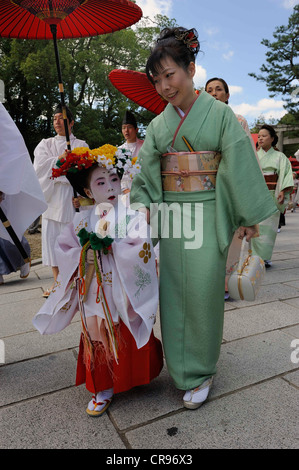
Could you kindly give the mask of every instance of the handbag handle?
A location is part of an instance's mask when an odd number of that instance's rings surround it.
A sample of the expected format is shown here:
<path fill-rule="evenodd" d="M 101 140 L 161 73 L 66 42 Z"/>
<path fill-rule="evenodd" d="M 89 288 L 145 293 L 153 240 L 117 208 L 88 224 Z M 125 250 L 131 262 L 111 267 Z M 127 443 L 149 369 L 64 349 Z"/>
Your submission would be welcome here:
<path fill-rule="evenodd" d="M 243 271 L 244 267 L 248 264 L 248 261 L 252 253 L 251 244 L 251 238 L 248 243 L 246 240 L 246 236 L 244 236 L 242 240 L 241 250 L 240 252 L 239 261 L 237 269 L 237 273 L 239 274 Z M 244 255 L 246 247 L 246 242 L 248 245 L 247 252 L 248 250 L 248 256 L 247 256 L 244 261 Z"/>

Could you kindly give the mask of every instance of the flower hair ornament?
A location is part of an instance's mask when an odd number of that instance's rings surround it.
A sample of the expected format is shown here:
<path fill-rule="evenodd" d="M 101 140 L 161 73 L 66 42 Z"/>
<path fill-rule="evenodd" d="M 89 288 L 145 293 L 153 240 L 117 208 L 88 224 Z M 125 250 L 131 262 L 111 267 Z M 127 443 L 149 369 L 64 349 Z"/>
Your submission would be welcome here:
<path fill-rule="evenodd" d="M 199 48 L 199 42 L 194 29 L 187 30 L 185 31 L 181 31 L 178 29 L 174 36 L 176 40 L 181 41 L 182 41 L 191 52 L 195 53 L 197 48 Z"/>
<path fill-rule="evenodd" d="M 56 163 L 56 167 L 52 169 L 52 179 L 72 173 L 77 173 L 82 170 L 86 170 L 93 165 L 97 165 L 118 174 L 121 178 L 125 172 L 131 178 L 133 178 L 135 174 L 139 173 L 141 168 L 137 161 L 137 157 L 132 158 L 131 152 L 125 149 L 120 149 L 110 144 L 106 144 L 96 149 L 90 149 L 87 147 L 79 147 L 75 148 L 63 158 L 59 159 Z"/>

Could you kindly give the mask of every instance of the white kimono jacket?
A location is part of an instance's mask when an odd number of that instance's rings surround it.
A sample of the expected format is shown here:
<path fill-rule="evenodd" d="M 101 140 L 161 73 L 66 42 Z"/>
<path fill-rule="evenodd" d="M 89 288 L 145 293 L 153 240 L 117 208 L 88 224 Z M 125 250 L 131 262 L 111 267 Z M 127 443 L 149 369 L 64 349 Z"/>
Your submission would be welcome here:
<path fill-rule="evenodd" d="M 158 283 L 155 260 L 153 249 L 148 232 L 149 228 L 143 214 L 135 212 L 126 207 L 127 198 L 123 196 L 119 201 L 117 211 L 112 210 L 100 220 L 98 215 L 99 206 L 95 206 L 91 209 L 76 214 L 73 223 L 69 224 L 58 238 L 56 246 L 57 256 L 59 260 L 59 275 L 57 283 L 49 297 L 33 319 L 33 324 L 41 334 L 53 334 L 68 326 L 76 313 L 79 309 L 78 294 L 74 281 L 78 276 L 78 270 L 81 248 L 77 235 L 82 228 L 100 234 L 99 223 L 108 222 L 107 234 L 113 237 L 112 252 L 106 255 L 101 252 L 102 274 L 102 280 L 107 301 L 114 323 L 118 322 L 120 317 L 132 334 L 139 349 L 148 342 L 153 326 L 158 306 Z M 96 303 L 97 287 L 96 277 L 94 275 L 84 307 L 86 317 L 97 315 L 104 319 L 102 304 Z"/>
<path fill-rule="evenodd" d="M 1 207 L 19 239 L 21 239 L 25 231 L 36 218 L 48 208 L 42 191 L 31 161 L 29 154 L 22 136 L 14 122 L 4 107 L 0 102 L 0 134 L 1 138 L 0 155 L 0 191 L 5 194 L 5 198 L 1 205 Z M 7 231 L 0 221 L 0 237 L 12 241 Z"/>
<path fill-rule="evenodd" d="M 34 152 L 34 167 L 46 200 L 48 204 L 48 208 L 43 215 L 44 218 L 63 223 L 70 223 L 74 216 L 75 211 L 72 203 L 73 189 L 66 177 L 63 176 L 55 179 L 51 179 L 52 173 L 52 168 L 54 167 L 59 156 L 63 154 L 67 147 L 65 136 L 60 136 L 56 135 L 55 137 L 44 139 L 39 143 Z M 88 147 L 87 143 L 78 139 L 71 133 L 70 138 L 71 148 L 80 147 Z"/>

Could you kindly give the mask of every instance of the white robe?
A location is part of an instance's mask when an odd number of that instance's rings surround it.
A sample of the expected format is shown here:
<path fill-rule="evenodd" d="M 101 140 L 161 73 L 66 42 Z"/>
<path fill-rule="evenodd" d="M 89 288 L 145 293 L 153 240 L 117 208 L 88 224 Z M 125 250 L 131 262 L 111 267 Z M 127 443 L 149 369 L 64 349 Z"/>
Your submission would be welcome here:
<path fill-rule="evenodd" d="M 19 239 L 21 240 L 25 231 L 35 219 L 47 209 L 47 205 L 23 138 L 20 132 L 12 119 L 4 107 L 0 102 L 0 133 L 1 137 L 0 156 L 0 190 L 5 194 L 5 198 L 1 205 L 2 209 Z M 10 241 L 12 241 L 7 231 L 0 221 L 0 237 Z"/>
<path fill-rule="evenodd" d="M 47 211 L 43 214 L 43 218 L 62 223 L 69 223 L 72 221 L 75 211 L 72 203 L 73 191 L 72 187 L 65 176 L 51 179 L 52 173 L 52 169 L 55 165 L 59 156 L 63 154 L 67 147 L 65 137 L 56 135 L 55 137 L 44 139 L 40 142 L 34 151 L 34 167 L 45 197 L 48 207 Z M 70 138 L 71 148 L 82 147 L 88 147 L 87 143 L 78 139 L 71 133 Z"/>
<path fill-rule="evenodd" d="M 100 219 L 108 223 L 108 234 L 114 238 L 112 245 L 112 253 L 101 255 L 103 271 L 102 277 L 105 294 L 114 323 L 118 322 L 120 317 L 132 334 L 139 349 L 148 342 L 153 326 L 158 306 L 158 282 L 153 247 L 148 233 L 149 227 L 143 214 L 131 211 L 126 205 L 127 198 L 123 197 L 116 208 L 117 220 L 115 220 L 114 211 L 110 210 L 106 216 Z M 88 231 L 99 232 L 98 226 L 99 220 L 97 205 L 91 209 L 76 214 L 73 223 L 69 224 L 59 237 L 55 247 L 59 261 L 59 274 L 57 282 L 51 294 L 33 320 L 33 324 L 41 334 L 53 334 L 67 327 L 76 313 L 79 309 L 78 294 L 74 280 L 78 277 L 78 270 L 81 248 L 77 235 L 83 227 Z M 86 317 L 97 316 L 104 319 L 102 304 L 96 303 L 97 283 L 94 275 L 85 304 L 84 305 Z"/>

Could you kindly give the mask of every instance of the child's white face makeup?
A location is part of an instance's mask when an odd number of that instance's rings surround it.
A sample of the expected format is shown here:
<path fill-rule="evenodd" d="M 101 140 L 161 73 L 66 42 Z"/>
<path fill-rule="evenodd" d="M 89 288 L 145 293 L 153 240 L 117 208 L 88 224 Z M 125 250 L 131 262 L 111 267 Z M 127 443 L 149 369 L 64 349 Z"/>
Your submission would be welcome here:
<path fill-rule="evenodd" d="M 92 173 L 90 181 L 90 189 L 85 189 L 86 195 L 91 198 L 95 200 L 96 204 L 106 203 L 107 202 L 113 205 L 117 204 L 117 198 L 121 193 L 121 181 L 117 173 L 113 173 L 110 171 L 102 167 L 97 167 Z"/>

